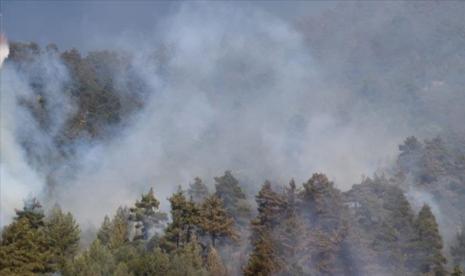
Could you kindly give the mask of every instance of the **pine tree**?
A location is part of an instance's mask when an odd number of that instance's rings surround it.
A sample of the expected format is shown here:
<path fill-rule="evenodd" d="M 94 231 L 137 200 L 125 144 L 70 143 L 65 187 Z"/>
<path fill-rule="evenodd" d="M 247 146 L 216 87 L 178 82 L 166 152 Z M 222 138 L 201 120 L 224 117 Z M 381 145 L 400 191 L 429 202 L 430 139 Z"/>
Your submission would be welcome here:
<path fill-rule="evenodd" d="M 0 275 L 34 275 L 42 273 L 49 273 L 57 270 L 53 263 L 54 255 L 49 246 L 47 237 L 42 229 L 35 229 L 26 216 L 21 218 L 16 218 L 14 222 L 8 226 L 3 230 L 0 248 Z"/>
<path fill-rule="evenodd" d="M 463 276 L 464 274 L 464 273 L 462 269 L 459 265 L 456 265 L 454 268 L 453 273 L 452 271 L 451 276 Z"/>
<path fill-rule="evenodd" d="M 190 200 L 198 204 L 202 203 L 204 199 L 208 197 L 209 196 L 209 192 L 207 187 L 198 176 L 194 179 L 194 183 L 190 184 L 188 191 L 188 194 L 190 198 Z"/>
<path fill-rule="evenodd" d="M 198 276 L 205 276 L 209 274 L 203 265 L 202 250 L 197 239 L 195 234 L 188 243 L 186 243 L 184 247 L 180 248 L 173 253 L 170 263 L 170 267 L 168 275 L 176 275 L 183 276 L 181 275 Z"/>
<path fill-rule="evenodd" d="M 54 261 L 54 252 L 50 246 L 50 242 L 45 232 L 45 224 L 43 211 L 40 204 L 36 199 L 26 201 L 22 210 L 17 210 L 14 222 L 5 228 L 2 233 L 2 237 L 0 245 L 0 275 L 12 275 L 16 274 L 23 275 L 31 275 L 37 273 L 48 273 L 56 271 L 57 267 Z"/>
<path fill-rule="evenodd" d="M 44 226 L 44 216 L 45 218 L 44 212 L 40 203 L 36 198 L 31 198 L 33 199 L 27 200 L 25 201 L 24 206 L 22 210 L 16 210 L 16 216 L 15 220 L 19 220 L 23 218 L 27 218 L 26 219 L 30 224 L 32 228 L 38 228 Z"/>
<path fill-rule="evenodd" d="M 97 236 L 97 237 L 100 241 L 102 245 L 106 246 L 109 244 L 112 227 L 110 218 L 106 215 L 104 218 L 104 220 L 98 231 Z"/>
<path fill-rule="evenodd" d="M 192 237 L 196 233 L 200 220 L 200 210 L 194 202 L 187 200 L 182 189 L 180 187 L 178 191 L 169 198 L 171 206 L 171 215 L 172 221 L 168 225 L 165 231 L 165 235 L 162 239 L 161 243 L 164 248 L 169 251 L 178 248 L 183 245 L 190 242 Z"/>
<path fill-rule="evenodd" d="M 153 251 L 148 251 L 144 252 L 132 261 L 130 266 L 131 270 L 136 275 L 147 275 L 162 276 L 169 275 L 170 263 L 169 254 L 164 253 L 161 249 L 157 248 Z"/>
<path fill-rule="evenodd" d="M 304 253 L 306 241 L 309 235 L 308 230 L 299 215 L 299 203 L 297 187 L 293 179 L 291 180 L 288 187 L 286 187 L 284 195 L 286 202 L 286 208 L 283 216 L 279 224 L 274 232 L 274 236 L 278 240 L 277 245 L 277 253 L 284 261 L 284 266 L 279 275 L 302 275 L 301 259 Z"/>
<path fill-rule="evenodd" d="M 281 269 L 281 265 L 276 262 L 276 254 L 270 233 L 264 232 L 257 235 L 254 239 L 253 246 L 253 250 L 250 256 L 246 267 L 243 272 L 245 276 L 253 276 L 257 275 L 264 276 L 272 275 L 273 273 L 277 272 Z"/>
<path fill-rule="evenodd" d="M 253 248 L 252 252 L 249 258 L 248 264 L 244 270 L 244 275 L 271 275 L 271 274 L 279 271 L 283 266 L 282 261 L 279 257 L 276 249 L 277 247 L 276 241 L 273 237 L 273 232 L 275 228 L 279 223 L 286 208 L 286 203 L 285 198 L 272 190 L 270 182 L 266 181 L 263 185 L 256 198 L 258 213 L 257 217 L 252 221 L 251 226 L 252 230 L 251 241 Z"/>
<path fill-rule="evenodd" d="M 229 214 L 229 215 L 233 217 L 238 225 L 243 226 L 247 224 L 250 218 L 251 214 L 251 208 L 248 202 L 245 194 L 239 184 L 238 180 L 234 177 L 230 171 L 226 171 L 224 175 L 220 177 L 215 177 L 214 179 L 216 183 L 215 186 L 216 191 L 215 193 L 218 197 L 222 199 L 225 207 Z"/>
<path fill-rule="evenodd" d="M 137 232 L 134 238 L 136 240 L 140 239 L 147 240 L 151 237 L 151 230 L 158 228 L 162 228 L 167 218 L 166 214 L 159 211 L 159 201 L 155 198 L 154 193 L 152 188 L 150 188 L 149 193 L 141 195 L 141 200 L 136 201 L 135 205 L 136 206 L 130 209 L 131 213 L 130 220 L 134 222 Z"/>
<path fill-rule="evenodd" d="M 418 217 L 415 222 L 415 227 L 417 231 L 419 239 L 418 247 L 420 251 L 418 255 L 424 257 L 419 260 L 419 268 L 421 273 L 427 273 L 432 272 L 436 275 L 446 275 L 446 271 L 444 267 L 446 260 L 441 251 L 443 247 L 442 239 L 439 233 L 437 222 L 429 206 L 425 204 L 420 211 Z"/>
<path fill-rule="evenodd" d="M 219 276 L 224 276 L 228 275 L 226 269 L 220 256 L 217 251 L 214 247 L 210 247 L 209 250 L 207 257 L 207 269 L 210 274 L 210 275 Z"/>
<path fill-rule="evenodd" d="M 230 218 L 226 211 L 220 198 L 215 195 L 213 195 L 207 198 L 201 206 L 200 213 L 200 218 L 199 225 L 202 230 L 210 236 L 213 248 L 215 247 L 215 243 L 217 239 L 223 238 L 236 239 L 237 235 L 236 231 L 233 229 L 234 225 L 234 222 L 232 218 Z"/>
<path fill-rule="evenodd" d="M 63 213 L 59 206 L 55 206 L 45 220 L 45 233 L 49 241 L 49 245 L 53 251 L 55 256 L 55 261 L 61 269 L 63 268 L 67 259 L 73 258 L 76 254 L 78 249 L 80 237 L 80 231 L 78 226 L 71 213 Z"/>
<path fill-rule="evenodd" d="M 96 239 L 87 250 L 80 255 L 76 259 L 69 263 L 63 271 L 63 276 L 87 276 L 114 275 L 117 265 L 113 256 L 109 249 L 102 245 L 99 239 Z"/>
<path fill-rule="evenodd" d="M 320 274 L 328 274 L 339 273 L 340 270 L 345 270 L 337 263 L 344 239 L 347 234 L 347 226 L 343 218 L 342 210 L 343 210 L 341 194 L 328 179 L 324 174 L 315 173 L 303 186 L 304 190 L 300 193 L 299 197 L 302 202 L 301 208 L 303 208 L 302 216 L 306 222 L 312 234 L 305 242 L 306 246 L 309 250 L 306 257 L 308 259 L 307 266 L 312 269 L 316 270 L 315 273 Z"/>
<path fill-rule="evenodd" d="M 465 263 L 465 228 L 463 225 L 460 230 L 457 234 L 455 242 L 453 244 L 450 249 L 450 252 L 453 259 L 453 264 L 457 265 Z"/>
<path fill-rule="evenodd" d="M 111 230 L 108 237 L 108 244 L 109 248 L 113 250 L 118 248 L 126 244 L 129 240 L 129 223 L 128 221 L 129 217 L 128 210 L 125 208 L 119 207 L 111 223 Z"/>

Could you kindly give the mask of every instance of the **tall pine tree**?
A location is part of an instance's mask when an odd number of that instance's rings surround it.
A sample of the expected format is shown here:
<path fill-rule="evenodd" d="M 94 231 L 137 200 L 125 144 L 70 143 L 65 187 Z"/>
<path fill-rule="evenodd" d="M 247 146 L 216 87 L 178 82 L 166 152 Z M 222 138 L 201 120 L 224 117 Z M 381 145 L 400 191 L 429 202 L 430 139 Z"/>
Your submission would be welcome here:
<path fill-rule="evenodd" d="M 444 266 L 446 262 L 445 258 L 442 254 L 443 242 L 438 229 L 438 225 L 430 207 L 426 203 L 420 211 L 415 223 L 415 227 L 418 234 L 418 244 L 419 252 L 417 253 L 419 256 L 419 269 L 421 273 L 433 273 L 438 276 L 445 275 L 447 274 Z"/>

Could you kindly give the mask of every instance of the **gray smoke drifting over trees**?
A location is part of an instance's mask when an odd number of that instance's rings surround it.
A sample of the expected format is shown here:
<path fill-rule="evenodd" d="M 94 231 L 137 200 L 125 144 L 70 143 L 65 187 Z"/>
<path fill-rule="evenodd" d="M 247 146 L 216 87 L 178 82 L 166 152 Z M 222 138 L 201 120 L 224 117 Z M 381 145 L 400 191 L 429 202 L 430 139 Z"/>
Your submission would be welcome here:
<path fill-rule="evenodd" d="M 188 4 L 181 5 L 178 11 L 161 23 L 152 36 L 136 39 L 130 34 L 120 37 L 113 46 L 130 56 L 131 77 L 114 72 L 116 86 L 127 90 L 136 75 L 144 92 L 133 90 L 125 93 L 141 93 L 144 100 L 143 107 L 131 116 L 112 137 L 93 142 L 81 141 L 68 146 L 74 157 L 67 159 L 56 153 L 49 139 L 73 110 L 72 101 L 61 88 L 67 80 L 67 70 L 56 61 L 42 63 L 49 87 L 47 98 L 55 101 L 50 130 L 44 133 L 18 104 L 18 97 L 35 97 L 29 93 L 28 82 L 6 65 L 2 73 L 2 197 L 8 199 L 2 206 L 2 214 L 8 215 L 7 209 L 20 206 L 25 194 L 36 195 L 47 188 L 47 175 L 52 174 L 54 184 L 53 199 L 77 215 L 80 221 L 100 222 L 104 214 L 109 213 L 119 205 L 132 202 L 142 192 L 152 185 L 163 206 L 168 205 L 164 199 L 180 185 L 186 185 L 198 175 L 209 184 L 226 169 L 232 170 L 252 193 L 266 178 L 285 183 L 292 177 L 302 183 L 315 171 L 326 172 L 340 189 L 347 190 L 364 175 L 369 175 L 388 166 L 397 154 L 397 145 L 406 137 L 413 134 L 428 137 L 451 130 L 463 131 L 465 96 L 462 89 L 463 58 L 464 26 L 459 11 L 464 5 L 427 3 L 423 4 L 397 3 L 376 4 L 368 3 L 361 8 L 356 4 L 346 4 L 334 7 L 322 15 L 294 20 L 280 18 L 252 6 L 242 7 L 230 4 Z M 27 160 L 24 145 L 17 141 L 28 141 L 33 152 L 42 151 L 35 160 Z"/>

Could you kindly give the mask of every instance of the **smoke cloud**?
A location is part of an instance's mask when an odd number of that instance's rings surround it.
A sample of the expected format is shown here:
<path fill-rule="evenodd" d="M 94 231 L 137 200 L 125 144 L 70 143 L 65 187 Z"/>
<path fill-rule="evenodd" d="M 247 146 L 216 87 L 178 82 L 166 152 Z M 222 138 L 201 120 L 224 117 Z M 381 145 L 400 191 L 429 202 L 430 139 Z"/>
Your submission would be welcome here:
<path fill-rule="evenodd" d="M 201 176 L 210 186 L 213 178 L 229 168 L 254 193 L 266 178 L 285 184 L 292 177 L 302 183 L 315 171 L 327 173 L 340 189 L 347 190 L 362 177 L 390 165 L 397 152 L 397 144 L 409 135 L 430 136 L 442 132 L 445 120 L 455 127 L 462 110 L 458 106 L 465 99 L 454 91 L 456 111 L 444 116 L 433 116 L 442 108 L 434 103 L 449 104 L 443 100 L 450 97 L 440 91 L 456 84 L 438 74 L 417 79 L 413 94 L 405 94 L 405 73 L 412 69 L 407 61 L 388 59 L 395 54 L 391 48 L 414 47 L 410 45 L 396 45 L 404 37 L 394 38 L 382 30 L 401 14 L 400 4 L 390 5 L 389 13 L 372 24 L 367 24 L 368 17 L 358 17 L 354 8 L 344 19 L 340 6 L 329 11 L 330 22 L 318 17 L 295 22 L 277 17 L 254 6 L 237 6 L 223 3 L 210 5 L 186 3 L 172 16 L 159 23 L 153 35 L 136 40 L 132 34 L 121 35 L 116 44 L 132 56 L 131 65 L 147 91 L 143 109 L 133 115 L 115 137 L 92 143 L 73 144 L 74 160 L 65 160 L 57 154 L 52 141 L 53 133 L 73 111 L 73 103 L 61 89 L 68 79 L 66 70 L 55 57 L 47 57 L 40 63 L 49 81 L 48 97 L 56 100 L 50 118 L 55 118 L 50 133 L 42 133 L 31 118 L 18 106 L 17 97 L 33 97 L 24 79 L 7 66 L 3 69 L 2 110 L 2 194 L 7 203 L 2 205 L 2 215 L 11 216 L 10 206 L 18 206 L 25 194 L 38 194 L 45 189 L 47 175 L 53 170 L 56 184 L 53 199 L 77 215 L 79 221 L 99 224 L 104 214 L 112 213 L 119 204 L 131 204 L 138 195 L 152 186 L 163 207 L 167 208 L 166 198 L 180 185 L 186 185 L 196 176 Z M 46 150 L 36 154 L 36 161 L 27 159 L 19 137 Z M 114 72 L 119 85 L 124 89 L 132 79 Z M 392 42 L 385 50 L 369 44 L 377 39 Z M 370 6 L 359 12 L 364 15 L 381 10 L 382 6 Z M 163 48 L 163 60 L 152 57 Z M 378 55 L 377 48 L 386 59 L 386 64 Z M 399 65 L 402 71 L 394 74 Z M 353 19 L 356 24 L 346 24 Z M 434 15 L 442 20 L 441 14 Z"/>
<path fill-rule="evenodd" d="M 0 34 L 0 68 L 2 67 L 4 60 L 8 57 L 9 53 L 9 48 L 8 43 L 5 37 Z"/>

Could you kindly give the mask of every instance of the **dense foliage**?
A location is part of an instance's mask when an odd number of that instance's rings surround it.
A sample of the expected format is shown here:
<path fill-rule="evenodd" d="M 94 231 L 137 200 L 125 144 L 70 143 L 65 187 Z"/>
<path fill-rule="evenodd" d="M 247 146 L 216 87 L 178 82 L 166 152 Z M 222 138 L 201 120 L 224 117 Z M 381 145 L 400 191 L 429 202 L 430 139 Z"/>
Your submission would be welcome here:
<path fill-rule="evenodd" d="M 15 220 L 3 230 L 0 248 L 0 275 L 25 275 L 59 273 L 66 275 L 312 275 L 461 275 L 465 248 L 461 230 L 457 235 L 457 241 L 451 248 L 450 252 L 445 248 L 436 219 L 430 207 L 426 204 L 416 213 L 405 196 L 396 177 L 377 176 L 372 179 L 368 178 L 347 192 L 340 192 L 324 174 L 315 174 L 300 187 L 293 180 L 286 186 L 273 185 L 267 180 L 256 196 L 256 206 L 255 218 L 250 219 L 248 225 L 243 225 L 244 215 L 244 208 L 233 208 L 237 202 L 248 201 L 239 181 L 228 170 L 224 176 L 216 178 L 217 184 L 215 193 L 210 193 L 198 177 L 188 193 L 180 188 L 169 200 L 171 204 L 170 220 L 166 225 L 169 216 L 159 210 L 159 203 L 152 188 L 130 207 L 119 207 L 112 219 L 105 217 L 95 239 L 88 248 L 79 248 L 79 229 L 71 214 L 65 213 L 57 206 L 48 211 L 46 216 L 39 202 L 34 199 L 26 202 L 23 210 L 17 210 Z M 194 190 L 206 190 L 205 196 L 196 198 Z M 445 258 L 452 255 L 450 264 Z M 230 204 L 229 210 L 223 198 Z"/>
<path fill-rule="evenodd" d="M 0 275 L 29 275 L 58 273 L 64 275 L 264 275 L 462 275 L 465 262 L 465 235 L 461 212 L 465 207 L 465 154 L 462 144 L 437 138 L 422 142 L 410 136 L 401 146 L 396 166 L 386 174 L 367 178 L 347 191 L 341 191 L 323 173 L 315 173 L 303 185 L 297 185 L 292 179 L 288 185 L 266 181 L 255 196 L 248 194 L 240 180 L 230 170 L 215 179 L 214 192 L 197 176 L 186 191 L 181 188 L 169 197 L 170 215 L 161 211 L 155 190 L 150 189 L 130 206 L 120 206 L 113 216 L 105 216 L 89 247 L 80 245 L 80 230 L 72 214 L 63 212 L 58 205 L 46 211 L 36 199 L 26 201 L 23 210 L 17 210 L 15 219 L 2 230 L 0 245 Z M 127 95 L 115 79 L 115 71 L 130 77 L 132 68 L 127 56 L 108 51 L 92 52 L 83 57 L 76 49 L 60 53 L 53 44 L 42 50 L 35 44 L 12 43 L 9 61 L 24 72 L 41 51 L 51 55 L 57 55 L 72 75 L 63 90 L 77 103 L 77 109 L 55 134 L 54 143 L 60 146 L 74 143 L 80 139 L 99 139 L 109 134 L 142 104 L 144 88 L 137 86 L 137 80 L 125 82 L 127 90 L 140 92 Z M 39 77 L 30 79 L 38 97 L 35 102 L 23 102 L 46 131 L 52 108 L 42 95 L 46 80 Z M 447 211 L 449 220 L 442 229 L 436 215 Z M 426 200 L 418 199 L 416 191 L 432 196 Z"/>

